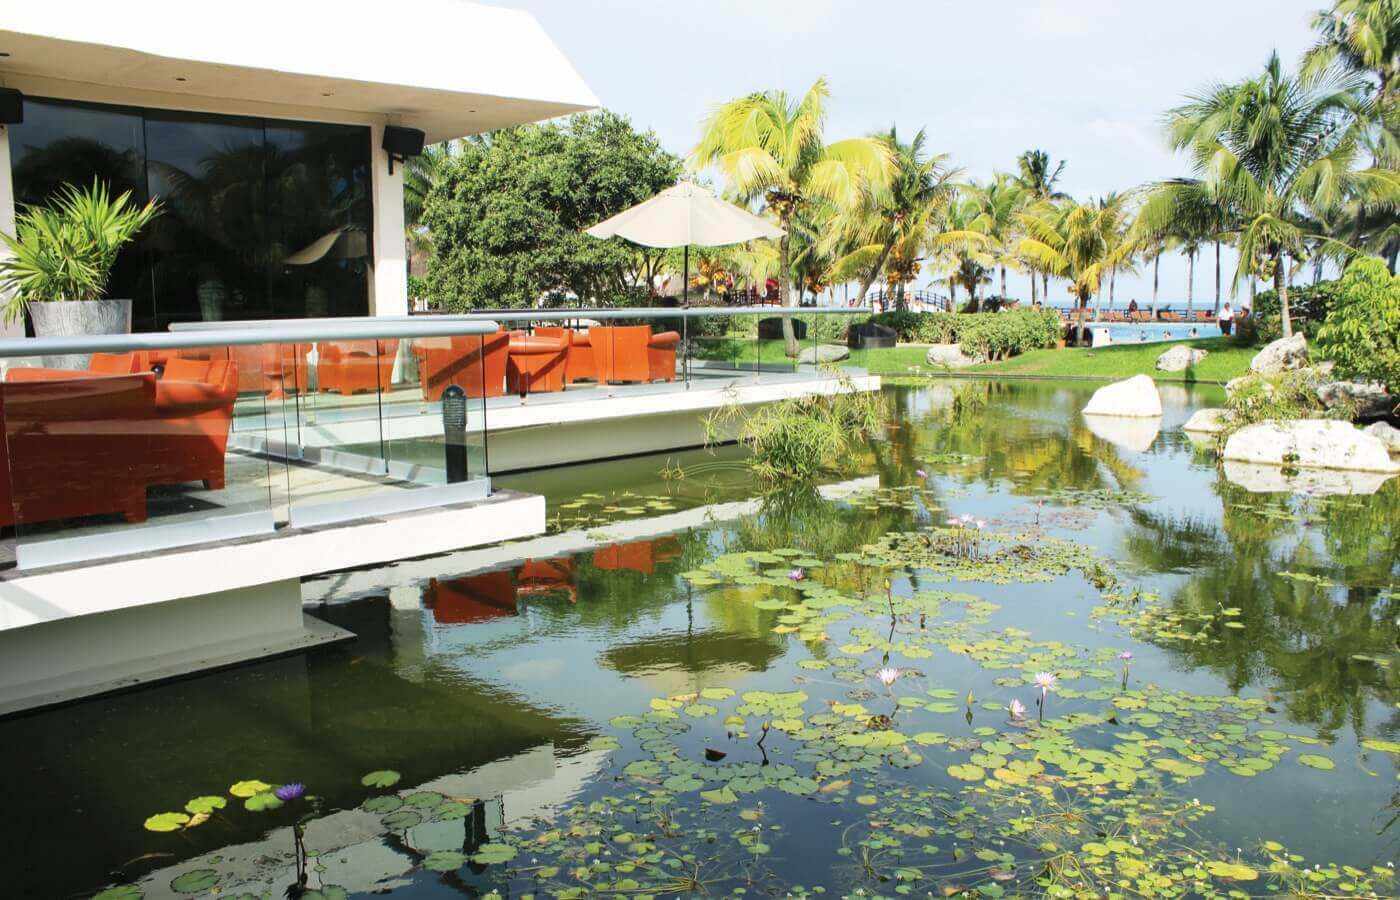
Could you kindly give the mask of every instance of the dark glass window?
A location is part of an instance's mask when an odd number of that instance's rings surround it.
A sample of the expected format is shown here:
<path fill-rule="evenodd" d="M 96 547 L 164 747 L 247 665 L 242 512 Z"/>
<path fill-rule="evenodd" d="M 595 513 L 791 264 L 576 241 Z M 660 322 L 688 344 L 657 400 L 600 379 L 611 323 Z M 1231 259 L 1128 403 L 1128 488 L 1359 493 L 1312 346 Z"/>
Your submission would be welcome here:
<path fill-rule="evenodd" d="M 372 257 L 369 128 L 128 108 L 26 98 L 25 122 L 10 129 L 16 198 L 21 204 L 45 203 L 63 183 L 86 184 L 99 177 L 118 191 L 130 189 L 138 202 L 155 195 L 164 205 L 164 212 L 120 258 L 108 294 L 133 297 L 136 329 L 162 330 L 175 321 L 359 315 L 368 313 L 368 273 Z"/>

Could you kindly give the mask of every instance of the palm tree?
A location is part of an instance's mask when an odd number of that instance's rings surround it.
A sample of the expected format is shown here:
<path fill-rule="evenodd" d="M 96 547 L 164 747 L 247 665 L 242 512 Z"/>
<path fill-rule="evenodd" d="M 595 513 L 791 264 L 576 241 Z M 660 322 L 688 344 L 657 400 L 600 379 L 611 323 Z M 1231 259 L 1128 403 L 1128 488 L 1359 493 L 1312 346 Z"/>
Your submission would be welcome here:
<path fill-rule="evenodd" d="M 1018 181 L 1028 193 L 1030 202 L 1050 202 L 1070 199 L 1068 195 L 1056 189 L 1056 185 L 1064 171 L 1068 161 L 1062 160 L 1052 167 L 1052 161 L 1047 151 L 1036 149 L 1023 152 L 1018 159 Z M 1041 272 L 1042 288 L 1048 303 L 1048 272 Z M 1033 291 L 1035 273 L 1032 272 Z"/>
<path fill-rule="evenodd" d="M 952 180 L 960 171 L 947 167 L 947 154 L 926 154 L 925 149 L 926 133 L 921 129 L 909 143 L 900 143 L 896 127 L 877 137 L 887 146 L 894 164 L 894 174 L 886 188 L 870 182 L 854 204 L 837 212 L 828 231 L 827 249 L 843 248 L 845 252 L 839 268 L 849 270 L 854 266 L 861 281 L 857 298 L 864 298 L 886 267 L 893 253 L 914 261 L 922 254 L 924 239 L 935 216 L 950 203 L 954 195 Z"/>
<path fill-rule="evenodd" d="M 1363 158 L 1360 85 L 1355 76 L 1328 76 L 1311 82 L 1285 73 L 1275 52 L 1260 75 L 1235 84 L 1215 85 L 1168 114 L 1169 135 L 1174 149 L 1188 152 L 1197 178 L 1170 183 L 1172 190 L 1216 198 L 1236 215 L 1240 261 L 1234 276 L 1235 287 L 1248 273 L 1247 259 L 1271 270 L 1280 302 L 1282 334 L 1291 337 L 1286 275 L 1289 257 L 1302 254 L 1305 238 L 1313 238 L 1322 252 L 1343 258 L 1353 250 L 1342 242 L 1305 231 L 1307 213 L 1319 214 L 1354 199 L 1392 210 L 1400 199 L 1400 179 L 1395 171 L 1376 167 L 1358 168 Z"/>
<path fill-rule="evenodd" d="M 1076 335 L 1081 335 L 1089 301 L 1099 290 L 1105 275 L 1115 267 L 1123 265 L 1131 255 L 1133 244 L 1124 238 L 1123 224 L 1126 217 L 1126 201 L 1123 195 L 1112 195 L 1102 202 L 1083 204 L 1071 201 L 1057 205 L 1044 202 L 1018 215 L 1018 221 L 1025 234 L 1016 247 L 1018 255 L 1032 261 L 1043 272 L 1070 280 L 1077 308 Z"/>
<path fill-rule="evenodd" d="M 981 206 L 975 191 L 964 187 L 959 189 L 959 196 L 949 205 L 928 238 L 928 250 L 949 272 L 947 279 L 950 289 L 950 300 L 956 301 L 956 287 L 961 286 L 968 290 L 969 298 L 965 312 L 977 312 L 980 306 L 977 290 L 978 286 L 991 281 L 990 273 L 997 259 L 993 240 L 979 221 L 982 214 Z"/>
<path fill-rule="evenodd" d="M 425 147 L 422 155 L 404 160 L 403 184 L 405 232 L 410 251 L 427 251 L 431 246 L 431 237 L 422 225 L 423 208 L 427 195 L 443 176 L 456 147 L 455 142 L 446 142 Z"/>
<path fill-rule="evenodd" d="M 1000 278 L 1000 293 L 1003 300 L 1007 298 L 1006 277 L 1007 265 L 1015 263 L 1014 247 L 1018 236 L 1016 216 L 1026 208 L 1029 201 L 1029 192 L 1019 181 L 1004 174 L 998 174 L 991 182 L 980 185 L 975 183 L 968 186 L 967 191 L 978 211 L 976 218 L 970 223 L 970 227 L 985 234 L 994 245 Z"/>
<path fill-rule="evenodd" d="M 1384 103 L 1393 99 L 1400 86 L 1396 79 L 1400 76 L 1400 3 L 1395 0 L 1334 0 L 1331 9 L 1317 11 L 1312 20 L 1312 27 L 1319 34 L 1318 42 L 1304 55 L 1303 74 L 1307 77 L 1318 77 L 1335 66 L 1355 73 L 1365 73 L 1376 78 L 1376 96 Z"/>
<path fill-rule="evenodd" d="M 826 144 L 823 139 L 829 88 L 825 78 L 819 78 L 799 100 L 782 91 L 757 92 L 721 105 L 708 117 L 689 164 L 696 169 L 716 164 L 728 182 L 730 194 L 742 202 L 762 201 L 787 233 L 799 211 L 810 205 L 828 203 L 839 209 L 857 203 L 863 191 L 888 187 L 894 168 L 893 156 L 885 141 L 864 136 Z M 779 243 L 778 280 L 785 304 L 793 305 L 797 295 L 789 288 L 792 274 L 791 239 L 786 233 Z M 790 318 L 784 317 L 784 335 L 789 355 L 795 355 L 798 349 Z"/>

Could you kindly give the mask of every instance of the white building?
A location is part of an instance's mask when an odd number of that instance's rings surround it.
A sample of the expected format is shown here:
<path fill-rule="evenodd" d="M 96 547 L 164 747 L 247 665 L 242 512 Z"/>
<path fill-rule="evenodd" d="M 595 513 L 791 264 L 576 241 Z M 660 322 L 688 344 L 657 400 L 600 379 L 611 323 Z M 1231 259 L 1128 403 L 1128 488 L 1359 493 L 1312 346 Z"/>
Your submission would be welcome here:
<path fill-rule="evenodd" d="M 530 14 L 458 0 L 421 0 L 410 7 L 325 0 L 246 0 L 232 7 L 149 0 L 113 4 L 77 0 L 6 4 L 0 15 L 0 87 L 23 92 L 23 122 L 0 127 L 0 228 L 12 232 L 15 203 L 41 203 L 62 183 L 86 184 L 98 177 L 140 199 L 159 196 L 166 210 L 117 265 L 110 293 L 132 297 L 136 331 L 161 330 L 178 321 L 406 313 L 407 309 L 402 172 L 381 146 L 385 125 L 420 129 L 432 143 L 597 107 L 593 93 Z"/>

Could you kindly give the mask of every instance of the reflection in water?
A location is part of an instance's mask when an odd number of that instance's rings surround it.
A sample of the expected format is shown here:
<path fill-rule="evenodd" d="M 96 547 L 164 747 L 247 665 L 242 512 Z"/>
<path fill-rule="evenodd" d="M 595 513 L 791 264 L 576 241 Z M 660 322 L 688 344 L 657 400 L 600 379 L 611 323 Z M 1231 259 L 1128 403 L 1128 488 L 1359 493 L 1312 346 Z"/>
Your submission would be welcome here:
<path fill-rule="evenodd" d="M 1231 482 L 1178 431 L 1192 404 L 1218 404 L 1218 391 L 1193 389 L 1174 399 L 1157 436 L 1129 450 L 1094 433 L 1078 414 L 1091 387 L 958 381 L 889 391 L 899 417 L 856 464 L 881 490 L 836 503 L 800 486 L 767 495 L 732 521 L 703 521 L 675 534 L 647 534 L 647 522 L 675 510 L 748 498 L 748 482 L 728 452 L 631 460 L 512 478 L 513 487 L 546 490 L 552 515 L 587 515 L 573 527 L 608 532 L 605 514 L 628 522 L 626 537 L 600 537 L 574 556 L 549 555 L 477 572 L 454 556 L 384 569 L 375 595 L 331 604 L 323 612 L 361 638 L 352 645 L 0 723 L 0 764 L 46 789 L 15 792 L 0 831 L 16 896 L 74 895 L 145 876 L 156 894 L 185 872 L 215 869 L 222 892 L 281 890 L 291 871 L 290 816 L 231 808 L 199 828 L 161 835 L 141 830 L 145 817 L 247 778 L 304 782 L 323 802 L 306 840 L 326 868 L 311 883 L 423 893 L 484 891 L 495 868 L 468 864 L 437 872 L 432 866 L 478 849 L 571 800 L 605 803 L 635 751 L 616 747 L 617 719 L 657 713 L 655 741 L 663 734 L 657 698 L 802 691 L 826 708 L 854 701 L 886 713 L 879 687 L 842 647 L 849 633 L 821 641 L 768 599 L 786 590 L 788 568 L 818 567 L 880 541 L 967 512 L 1005 533 L 1035 527 L 1093 548 L 1125 585 L 1123 627 L 1096 616 L 1101 597 L 1077 573 L 1031 584 L 976 582 L 895 565 L 881 570 L 893 597 L 922 596 L 931 614 L 908 625 L 926 636 L 977 615 L 976 653 L 937 648 L 929 657 L 891 661 L 936 685 L 951 713 L 899 707 L 891 719 L 914 733 L 936 728 L 925 762 L 891 772 L 897 783 L 955 792 L 943 738 L 967 752 L 1006 728 L 1007 701 L 1028 698 L 1017 671 L 982 664 L 1030 634 L 1079 670 L 1105 666 L 1117 686 L 1120 650 L 1132 649 L 1129 688 L 1254 698 L 1274 728 L 1335 761 L 1335 770 L 1318 773 L 1287 758 L 1248 779 L 1212 770 L 1188 789 L 1217 808 L 1203 831 L 1230 848 L 1276 839 L 1312 859 L 1367 865 L 1393 857 L 1395 759 L 1359 743 L 1398 734 L 1396 668 L 1400 495 L 1395 479 L 1367 497 L 1317 497 L 1254 493 Z M 872 812 L 844 806 L 812 815 L 813 798 L 772 791 L 733 806 L 762 809 L 776 849 L 764 865 L 788 884 L 823 884 L 835 893 L 861 873 L 826 869 L 840 847 L 828 820 L 854 821 Z M 803 555 L 767 558 L 779 587 L 758 579 L 706 584 L 681 577 L 730 554 L 783 548 Z M 395 829 L 364 809 L 366 800 L 428 793 L 445 798 L 421 823 Z M 777 734 L 761 749 L 720 732 L 715 743 L 681 745 L 699 761 L 707 748 L 755 762 L 773 752 L 767 771 L 798 764 Z M 889 640 L 890 622 L 837 616 L 830 628 L 860 628 L 864 645 Z M 850 597 L 870 592 L 869 574 L 824 573 L 830 590 Z M 708 822 L 714 811 L 683 792 L 646 783 Z M 1062 692 L 1050 699 L 1050 716 L 1077 702 L 1087 715 L 1105 704 Z M 360 777 L 379 768 L 403 775 L 387 792 L 362 786 Z M 945 826 L 954 813 L 930 800 L 928 821 Z M 1105 753 L 1135 725 L 1105 732 Z"/>

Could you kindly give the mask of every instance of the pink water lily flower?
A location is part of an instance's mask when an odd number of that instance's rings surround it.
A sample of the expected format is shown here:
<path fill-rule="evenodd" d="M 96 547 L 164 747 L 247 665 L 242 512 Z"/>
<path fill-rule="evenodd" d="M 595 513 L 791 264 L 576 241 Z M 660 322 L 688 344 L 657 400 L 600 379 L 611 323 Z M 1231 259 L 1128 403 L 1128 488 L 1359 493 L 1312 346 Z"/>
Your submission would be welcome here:
<path fill-rule="evenodd" d="M 805 573 L 803 569 L 799 568 L 793 568 L 788 574 L 788 578 L 793 581 L 800 581 L 805 579 Z"/>
<path fill-rule="evenodd" d="M 1023 719 L 1027 711 L 1025 706 L 1017 699 L 1012 699 L 1007 707 L 1011 720 L 1019 720 Z"/>
<path fill-rule="evenodd" d="M 918 469 L 915 474 L 918 478 L 923 479 L 928 479 L 928 473 L 922 469 Z"/>
<path fill-rule="evenodd" d="M 900 670 L 890 667 L 883 667 L 876 674 L 877 679 L 888 688 L 900 677 Z"/>
<path fill-rule="evenodd" d="M 1131 651 L 1126 650 L 1119 654 L 1119 659 L 1125 662 L 1129 661 L 1134 657 Z"/>

